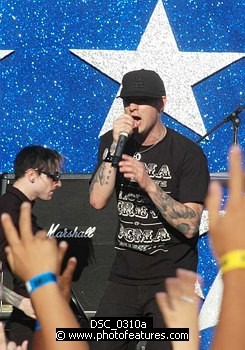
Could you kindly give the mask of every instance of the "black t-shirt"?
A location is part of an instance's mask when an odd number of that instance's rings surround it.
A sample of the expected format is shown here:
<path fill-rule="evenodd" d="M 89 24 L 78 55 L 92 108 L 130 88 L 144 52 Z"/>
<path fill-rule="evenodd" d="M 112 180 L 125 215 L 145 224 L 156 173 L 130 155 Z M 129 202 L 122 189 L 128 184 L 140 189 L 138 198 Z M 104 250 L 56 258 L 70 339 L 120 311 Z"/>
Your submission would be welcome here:
<path fill-rule="evenodd" d="M 7 187 L 6 193 L 0 197 L 0 215 L 3 213 L 7 213 L 10 215 L 15 226 L 18 230 L 19 224 L 20 207 L 23 202 L 30 202 L 30 200 L 20 191 L 16 188 L 9 184 Z M 7 243 L 1 222 L 0 225 L 0 259 L 3 263 L 7 270 L 8 266 L 4 249 L 6 247 Z M 14 287 L 14 291 L 19 294 L 23 296 L 29 297 L 28 293 L 23 282 L 15 276 L 13 281 Z M 32 228 L 34 234 L 41 228 L 37 224 L 36 218 L 33 213 L 31 218 L 32 222 Z M 34 205 L 34 202 L 31 202 L 32 206 Z"/>
<path fill-rule="evenodd" d="M 197 266 L 197 251 L 196 246 L 198 241 L 199 233 L 197 232 L 193 238 L 189 239 L 165 221 L 147 193 L 141 190 L 137 183 L 125 179 L 118 171 L 116 181 L 116 188 L 120 226 L 116 239 L 116 257 L 112 269 L 110 279 L 121 283 L 132 284 L 146 284 L 159 283 L 166 277 L 174 275 L 176 268 L 183 268 L 195 271 Z M 153 147 L 147 146 L 139 146 L 133 137 L 129 138 L 123 153 L 138 157 L 143 162 L 149 175 L 163 190 L 180 203 L 193 202 L 203 204 L 206 195 L 209 178 L 207 160 L 201 148 L 190 140 L 171 129 L 167 128 L 167 133 L 164 139 Z M 105 148 L 110 146 L 112 139 L 112 131 L 102 136 L 99 151 L 99 164 L 101 163 L 102 155 Z"/>

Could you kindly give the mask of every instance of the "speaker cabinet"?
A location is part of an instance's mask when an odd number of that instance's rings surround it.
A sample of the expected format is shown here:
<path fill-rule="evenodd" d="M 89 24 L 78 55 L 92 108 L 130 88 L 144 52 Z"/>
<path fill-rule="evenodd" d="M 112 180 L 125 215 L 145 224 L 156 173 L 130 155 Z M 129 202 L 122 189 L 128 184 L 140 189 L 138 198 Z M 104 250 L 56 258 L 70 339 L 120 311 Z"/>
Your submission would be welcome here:
<path fill-rule="evenodd" d="M 118 225 L 118 221 L 115 196 L 108 207 L 102 210 L 97 210 L 91 207 L 89 203 L 89 186 L 90 174 L 61 174 L 62 187 L 55 192 L 53 198 L 49 201 L 45 201 L 37 200 L 33 210 L 39 225 L 47 230 L 49 234 L 56 237 L 58 241 L 65 240 L 69 243 L 69 247 L 66 259 L 70 256 L 75 256 L 78 260 L 78 265 L 74 275 L 73 285 L 72 289 L 86 313 L 94 314 L 97 309 L 99 301 L 102 296 L 114 256 L 114 238 Z M 5 193 L 7 185 L 14 182 L 14 174 L 3 173 L 1 177 L 1 194 Z"/>

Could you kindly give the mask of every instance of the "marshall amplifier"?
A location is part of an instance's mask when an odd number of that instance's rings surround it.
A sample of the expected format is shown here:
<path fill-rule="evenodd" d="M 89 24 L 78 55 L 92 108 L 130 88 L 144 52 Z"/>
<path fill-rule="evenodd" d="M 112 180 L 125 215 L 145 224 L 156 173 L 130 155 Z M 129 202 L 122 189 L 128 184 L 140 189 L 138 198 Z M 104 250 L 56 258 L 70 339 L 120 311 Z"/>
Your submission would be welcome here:
<path fill-rule="evenodd" d="M 76 256 L 78 261 L 78 265 L 74 275 L 73 288 L 72 286 L 73 293 L 84 310 L 86 314 L 93 315 L 97 309 L 99 301 L 102 296 L 114 256 L 114 238 L 118 223 L 115 196 L 107 208 L 100 210 L 94 209 L 89 203 L 89 186 L 90 174 L 62 174 L 61 179 L 62 183 L 62 187 L 55 192 L 53 198 L 49 201 L 36 200 L 33 211 L 37 217 L 37 221 L 40 226 L 47 230 L 48 235 L 56 237 L 57 241 L 64 240 L 68 241 L 69 247 L 66 258 L 70 256 Z M 3 173 L 1 176 L 1 194 L 5 193 L 7 185 L 14 182 L 14 175 L 9 173 Z"/>

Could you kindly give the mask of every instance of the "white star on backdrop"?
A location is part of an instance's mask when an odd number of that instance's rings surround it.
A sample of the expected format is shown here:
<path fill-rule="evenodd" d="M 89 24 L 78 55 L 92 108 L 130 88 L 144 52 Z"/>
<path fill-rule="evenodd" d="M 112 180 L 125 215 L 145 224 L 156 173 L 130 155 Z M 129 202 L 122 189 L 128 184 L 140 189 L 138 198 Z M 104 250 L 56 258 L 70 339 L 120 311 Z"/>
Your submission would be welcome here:
<path fill-rule="evenodd" d="M 120 84 L 123 76 L 126 72 L 137 69 L 151 69 L 157 71 L 164 81 L 168 100 L 165 111 L 170 116 L 199 134 L 204 135 L 206 131 L 195 97 L 193 93 L 192 86 L 237 60 L 245 56 L 243 53 L 228 53 L 180 52 L 175 39 L 165 10 L 161 1 L 159 0 L 143 35 L 136 51 L 98 50 L 91 50 L 71 49 L 70 51 L 102 72 Z M 101 135 L 110 129 L 114 119 L 122 113 L 122 102 L 115 98 L 101 131 Z"/>
<path fill-rule="evenodd" d="M 7 56 L 14 52 L 14 50 L 0 50 L 0 60 L 1 60 Z"/>

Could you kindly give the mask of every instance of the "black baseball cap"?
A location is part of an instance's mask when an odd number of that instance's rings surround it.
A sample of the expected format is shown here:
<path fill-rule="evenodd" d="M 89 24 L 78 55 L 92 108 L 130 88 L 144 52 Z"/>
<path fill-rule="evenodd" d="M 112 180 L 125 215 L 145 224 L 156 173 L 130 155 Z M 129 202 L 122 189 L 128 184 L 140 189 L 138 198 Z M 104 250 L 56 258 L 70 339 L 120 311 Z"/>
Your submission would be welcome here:
<path fill-rule="evenodd" d="M 141 97 L 160 98 L 166 95 L 164 84 L 160 76 L 155 71 L 142 69 L 141 70 L 137 70 L 126 73 L 123 77 L 122 82 L 122 86 L 120 94 L 118 97 L 124 98 L 131 97 Z"/>

